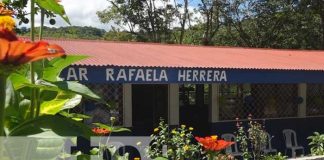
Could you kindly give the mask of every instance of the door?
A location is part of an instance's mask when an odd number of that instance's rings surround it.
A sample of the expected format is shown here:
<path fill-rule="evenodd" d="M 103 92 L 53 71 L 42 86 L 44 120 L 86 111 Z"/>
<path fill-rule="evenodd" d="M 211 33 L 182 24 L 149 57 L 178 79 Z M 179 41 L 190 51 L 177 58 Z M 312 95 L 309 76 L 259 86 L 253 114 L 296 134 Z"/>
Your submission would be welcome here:
<path fill-rule="evenodd" d="M 133 122 L 133 130 L 136 134 L 143 135 L 147 135 L 151 134 L 154 128 L 158 126 L 160 118 L 163 118 L 167 122 L 168 108 L 168 85 L 162 84 L 149 84 L 151 85 L 146 84 L 142 85 L 143 84 L 133 84 L 132 87 L 132 100 Z"/>

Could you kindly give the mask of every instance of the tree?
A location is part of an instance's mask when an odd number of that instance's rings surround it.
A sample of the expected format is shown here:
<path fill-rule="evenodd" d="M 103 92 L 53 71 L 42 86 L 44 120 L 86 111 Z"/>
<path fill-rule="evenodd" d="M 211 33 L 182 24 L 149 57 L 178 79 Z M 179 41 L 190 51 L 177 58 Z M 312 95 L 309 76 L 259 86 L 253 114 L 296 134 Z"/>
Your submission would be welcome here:
<path fill-rule="evenodd" d="M 203 27 L 204 32 L 202 40 L 202 44 L 205 45 L 212 45 L 213 43 L 213 39 L 216 34 L 220 28 L 224 21 L 224 17 L 223 17 L 225 2 L 224 0 L 201 0 L 201 2 L 199 5 L 199 10 L 200 12 L 203 16 L 203 22 L 199 22 L 203 24 L 204 28 Z"/>
<path fill-rule="evenodd" d="M 97 14 L 102 23 L 106 23 L 113 22 L 120 28 L 128 32 L 137 36 L 141 41 L 164 42 L 168 41 L 170 37 L 170 27 L 173 20 L 174 7 L 165 0 L 155 1 L 157 0 L 126 0 L 128 1 L 120 0 L 113 0 L 109 2 L 113 5 L 102 11 L 98 11 Z"/>

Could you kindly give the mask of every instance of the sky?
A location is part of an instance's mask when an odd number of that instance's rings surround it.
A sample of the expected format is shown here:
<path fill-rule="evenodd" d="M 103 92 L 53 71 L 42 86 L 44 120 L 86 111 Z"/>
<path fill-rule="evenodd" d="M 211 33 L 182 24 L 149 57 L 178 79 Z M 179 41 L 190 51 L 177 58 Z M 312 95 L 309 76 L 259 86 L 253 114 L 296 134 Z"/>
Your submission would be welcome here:
<path fill-rule="evenodd" d="M 107 30 L 111 27 L 110 26 L 109 24 L 102 24 L 96 14 L 97 11 L 100 11 L 105 9 L 109 6 L 109 2 L 106 0 L 62 0 L 61 3 L 64 6 L 66 13 L 70 20 L 72 26 L 90 26 Z M 57 16 L 55 19 L 57 24 L 53 25 L 49 25 L 49 19 L 45 19 L 45 26 L 52 27 L 68 26 L 68 25 L 61 17 Z M 40 17 L 36 17 L 36 26 L 39 26 L 40 22 Z M 26 25 L 21 25 L 24 26 L 29 27 L 30 23 Z"/>

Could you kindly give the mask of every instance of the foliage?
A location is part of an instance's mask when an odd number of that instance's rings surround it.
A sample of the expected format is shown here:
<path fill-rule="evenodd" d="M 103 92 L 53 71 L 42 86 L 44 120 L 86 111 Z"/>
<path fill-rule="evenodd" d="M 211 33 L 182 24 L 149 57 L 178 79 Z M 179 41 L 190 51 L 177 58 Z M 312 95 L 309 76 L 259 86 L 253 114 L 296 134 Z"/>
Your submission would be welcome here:
<path fill-rule="evenodd" d="M 308 137 L 307 140 L 308 138 L 311 142 L 309 144 L 312 156 L 313 155 L 324 155 L 324 134 L 320 134 L 319 132 L 314 132 L 314 134 L 313 135 Z"/>
<path fill-rule="evenodd" d="M 99 143 L 99 148 L 95 148 L 90 151 L 91 155 L 95 155 L 102 156 L 105 151 L 108 151 L 112 157 L 111 157 L 112 159 L 121 160 L 128 160 L 129 154 L 130 153 L 125 153 L 124 155 L 120 155 L 115 146 L 111 145 L 109 145 L 109 140 L 112 133 L 117 132 L 130 132 L 130 130 L 129 129 L 116 126 L 114 126 L 115 122 L 115 117 L 110 117 L 110 122 L 111 122 L 110 126 L 104 124 L 98 123 L 94 123 L 94 125 L 98 126 L 99 129 L 102 129 L 107 131 L 108 137 L 106 137 L 107 139 L 105 143 L 101 143 L 101 140 Z M 96 132 L 95 130 L 92 131 Z M 103 134 L 98 134 L 101 135 Z M 104 133 L 103 135 L 105 135 Z"/>
<path fill-rule="evenodd" d="M 268 141 L 267 140 L 268 137 L 266 132 L 263 126 L 259 123 L 251 119 L 250 115 L 249 118 L 248 126 L 246 129 L 242 124 L 242 123 L 237 120 L 237 126 L 238 130 L 237 141 L 238 142 L 240 143 L 240 147 L 243 152 L 243 157 L 244 159 L 248 159 L 252 158 L 256 160 L 262 159 L 265 156 L 263 152 L 264 147 L 266 146 Z M 251 149 L 252 155 L 249 151 L 249 147 Z"/>
<path fill-rule="evenodd" d="M 106 33 L 106 31 L 105 30 L 92 27 L 91 27 L 70 26 L 66 27 L 57 27 L 59 28 L 51 27 L 44 27 L 43 30 L 43 36 L 46 37 L 60 38 L 75 39 L 103 39 Z M 30 30 L 26 28 L 22 27 L 18 29 L 18 34 L 22 36 L 27 36 L 30 34 Z M 37 27 L 36 30 L 35 34 L 38 35 L 39 35 L 39 30 Z"/>
<path fill-rule="evenodd" d="M 34 125 L 38 124 L 38 126 L 42 123 L 43 119 L 31 118 L 31 114 L 30 110 L 31 106 L 30 102 L 31 98 L 30 89 L 35 88 L 39 89 L 39 94 L 37 101 L 40 107 L 39 110 L 39 116 L 47 116 L 52 115 L 57 118 L 57 114 L 63 111 L 62 115 L 72 119 L 82 119 L 88 117 L 86 116 L 71 114 L 67 114 L 66 111 L 77 106 L 80 102 L 82 97 L 86 97 L 94 100 L 101 101 L 100 97 L 95 94 L 85 86 L 76 82 L 70 82 L 62 81 L 59 77 L 61 71 L 70 64 L 78 60 L 85 58 L 84 56 L 66 56 L 70 58 L 55 58 L 51 60 L 45 60 L 44 63 L 38 62 L 36 63 L 37 79 L 35 84 L 31 83 L 28 77 L 29 69 L 25 68 L 10 75 L 10 85 L 7 86 L 8 95 L 12 95 L 8 97 L 8 102 L 6 108 L 5 125 L 7 129 L 7 134 L 11 135 L 19 130 L 20 135 L 35 134 L 28 131 L 28 124 Z M 77 124 L 81 127 L 85 127 L 83 123 Z M 55 123 L 55 120 L 51 121 Z M 49 126 L 50 128 L 55 126 Z M 85 136 L 90 134 L 84 134 Z M 87 126 L 88 130 L 90 130 Z"/>
<path fill-rule="evenodd" d="M 203 0 L 193 2 L 184 1 L 175 1 L 175 3 L 160 1 L 126 1 L 115 0 L 110 2 L 112 6 L 97 13 L 100 19 L 104 23 L 112 22 L 121 30 L 110 33 L 116 35 L 116 39 L 123 41 L 131 41 L 130 40 L 170 43 L 180 43 L 202 45 L 217 45 L 269 48 L 317 49 L 324 48 L 324 2 L 315 0 L 293 1 L 284 1 L 244 0 Z M 130 33 L 134 38 L 126 37 Z M 115 39 L 110 37 L 110 40 Z"/>
<path fill-rule="evenodd" d="M 106 23 L 114 22 L 119 28 L 121 28 L 127 32 L 133 34 L 140 41 L 162 42 L 169 43 L 173 43 L 172 39 L 181 43 L 185 32 L 181 32 L 177 39 L 175 35 L 172 35 L 171 28 L 174 24 L 172 23 L 175 21 L 179 21 L 181 25 L 181 31 L 184 31 L 186 25 L 189 18 L 188 0 L 180 1 L 153 0 L 141 1 L 132 1 L 114 0 L 112 1 L 108 1 L 112 4 L 109 7 L 102 11 L 96 12 L 101 22 Z"/>
<path fill-rule="evenodd" d="M 267 160 L 285 160 L 289 157 L 282 155 L 282 153 L 278 152 L 280 153 L 278 153 L 274 155 L 267 155 L 262 159 Z"/>
<path fill-rule="evenodd" d="M 67 23 L 70 23 L 63 6 L 59 4 L 56 0 L 35 0 L 35 2 L 37 5 L 37 7 L 35 7 L 35 11 L 36 15 L 38 13 L 43 9 L 47 18 L 52 18 L 56 16 L 57 15 L 61 16 Z M 14 10 L 16 14 L 16 18 L 20 20 L 19 23 L 20 24 L 24 23 L 27 24 L 29 23 L 29 19 L 27 17 L 30 13 L 26 11 L 28 0 L 4 0 L 3 2 L 8 5 L 10 9 Z"/>
<path fill-rule="evenodd" d="M 192 142 L 193 138 L 192 131 L 193 128 L 188 128 L 184 125 L 181 125 L 181 127 L 173 129 L 170 132 L 169 126 L 165 123 L 163 119 L 161 119 L 161 120 L 158 127 L 154 129 L 154 133 L 150 136 L 152 141 L 150 145 L 147 149 L 147 153 L 150 158 L 155 159 L 153 158 L 163 157 L 169 159 L 179 160 L 188 159 L 186 158 L 192 159 L 195 157 L 200 156 L 202 149 L 200 145 L 195 144 Z M 164 147 L 167 147 L 167 152 L 165 156 L 163 152 L 162 152 Z"/>

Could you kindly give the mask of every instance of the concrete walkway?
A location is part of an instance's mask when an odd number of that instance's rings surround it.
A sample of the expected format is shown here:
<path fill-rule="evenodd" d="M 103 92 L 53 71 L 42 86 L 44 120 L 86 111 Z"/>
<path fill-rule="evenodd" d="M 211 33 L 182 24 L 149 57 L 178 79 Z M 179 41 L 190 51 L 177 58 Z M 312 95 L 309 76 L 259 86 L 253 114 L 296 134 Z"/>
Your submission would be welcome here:
<path fill-rule="evenodd" d="M 324 160 L 324 156 L 313 156 L 311 157 L 304 157 L 292 158 L 287 159 L 289 160 Z"/>

